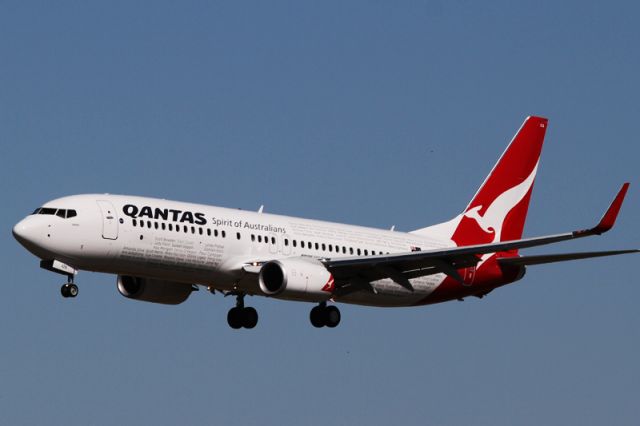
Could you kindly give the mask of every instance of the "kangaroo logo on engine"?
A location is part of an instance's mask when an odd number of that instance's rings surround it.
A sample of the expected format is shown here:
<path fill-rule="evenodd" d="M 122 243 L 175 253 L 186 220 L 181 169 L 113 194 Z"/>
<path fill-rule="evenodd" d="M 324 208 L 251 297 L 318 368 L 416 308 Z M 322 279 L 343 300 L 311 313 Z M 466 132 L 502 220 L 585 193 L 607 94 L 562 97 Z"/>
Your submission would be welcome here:
<path fill-rule="evenodd" d="M 174 222 L 197 224 L 198 225 L 203 225 L 208 224 L 204 213 L 186 211 L 174 209 L 168 209 L 154 208 L 147 206 L 140 207 L 130 204 L 128 204 L 123 207 L 124 214 L 133 218 L 146 218 L 158 220 L 170 220 Z"/>

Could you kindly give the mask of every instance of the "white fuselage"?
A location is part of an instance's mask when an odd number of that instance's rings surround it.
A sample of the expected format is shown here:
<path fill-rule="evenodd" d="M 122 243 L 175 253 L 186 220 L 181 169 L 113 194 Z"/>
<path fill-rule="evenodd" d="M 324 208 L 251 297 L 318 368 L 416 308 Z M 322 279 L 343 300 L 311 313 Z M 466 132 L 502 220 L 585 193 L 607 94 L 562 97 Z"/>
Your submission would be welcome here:
<path fill-rule="evenodd" d="M 94 194 L 65 197 L 46 203 L 42 208 L 74 210 L 78 215 L 66 218 L 50 214 L 32 214 L 15 226 L 14 232 L 28 249 L 43 260 L 57 260 L 78 269 L 167 280 L 208 286 L 216 290 L 245 292 L 249 294 L 262 294 L 255 279 L 250 279 L 243 268 L 249 263 L 257 263 L 290 257 L 308 256 L 313 258 L 371 256 L 453 246 L 452 241 L 421 235 L 255 212 L 142 197 Z M 404 306 L 414 304 L 428 296 L 445 278 L 444 273 L 411 279 L 414 289 L 411 293 L 388 278 L 374 283 L 377 292 L 357 292 L 341 298 L 342 302 L 381 306 Z"/>

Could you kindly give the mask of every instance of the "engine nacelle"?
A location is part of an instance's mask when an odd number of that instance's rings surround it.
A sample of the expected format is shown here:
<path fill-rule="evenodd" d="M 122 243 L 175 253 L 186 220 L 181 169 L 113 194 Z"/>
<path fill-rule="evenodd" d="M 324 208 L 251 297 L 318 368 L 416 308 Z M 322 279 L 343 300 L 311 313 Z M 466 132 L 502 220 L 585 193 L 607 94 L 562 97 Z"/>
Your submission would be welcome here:
<path fill-rule="evenodd" d="M 125 297 L 136 300 L 162 304 L 175 305 L 182 303 L 187 299 L 193 290 L 190 284 L 161 280 L 137 277 L 129 276 L 121 276 L 119 275 L 117 279 L 117 290 Z"/>
<path fill-rule="evenodd" d="M 321 262 L 315 259 L 297 257 L 271 261 L 264 264 L 259 272 L 259 287 L 265 295 L 287 299 L 309 301 L 323 301 L 330 298 L 334 288 L 333 277 Z"/>

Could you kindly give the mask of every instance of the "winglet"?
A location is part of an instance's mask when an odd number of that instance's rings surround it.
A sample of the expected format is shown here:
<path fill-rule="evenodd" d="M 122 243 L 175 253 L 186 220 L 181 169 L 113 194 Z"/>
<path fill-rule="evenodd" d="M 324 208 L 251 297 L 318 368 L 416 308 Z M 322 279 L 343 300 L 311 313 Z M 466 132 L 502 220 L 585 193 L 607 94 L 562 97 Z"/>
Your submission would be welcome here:
<path fill-rule="evenodd" d="M 587 234 L 594 235 L 592 234 L 600 235 L 610 230 L 614 225 L 629 187 L 629 182 L 625 182 L 622 186 L 615 198 L 605 213 L 596 227 L 587 230 L 579 231 L 573 234 Z"/>

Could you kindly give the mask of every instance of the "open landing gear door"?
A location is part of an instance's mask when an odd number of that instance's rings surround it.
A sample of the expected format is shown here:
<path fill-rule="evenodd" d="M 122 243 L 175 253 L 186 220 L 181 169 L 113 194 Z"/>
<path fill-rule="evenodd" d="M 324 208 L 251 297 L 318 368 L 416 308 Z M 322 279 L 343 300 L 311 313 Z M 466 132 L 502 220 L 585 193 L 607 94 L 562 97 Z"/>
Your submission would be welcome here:
<path fill-rule="evenodd" d="M 102 237 L 105 239 L 116 240 L 118 236 L 118 225 L 116 212 L 113 204 L 109 201 L 102 200 L 98 200 L 97 203 L 100 208 L 103 220 Z"/>

